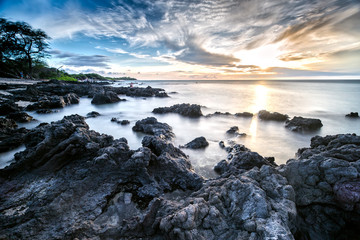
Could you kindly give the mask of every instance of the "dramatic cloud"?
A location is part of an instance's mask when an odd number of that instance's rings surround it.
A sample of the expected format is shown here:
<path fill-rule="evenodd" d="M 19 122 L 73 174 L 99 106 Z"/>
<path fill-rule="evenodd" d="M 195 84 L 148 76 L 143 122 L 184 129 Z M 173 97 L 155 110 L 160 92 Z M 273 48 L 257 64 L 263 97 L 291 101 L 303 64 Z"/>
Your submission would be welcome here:
<path fill-rule="evenodd" d="M 52 54 L 55 58 L 64 59 L 62 63 L 67 66 L 80 67 L 96 67 L 109 68 L 108 62 L 109 63 L 111 59 L 107 56 L 101 55 L 89 55 L 91 56 L 73 54 L 69 53 L 64 53 L 58 50 L 53 50 L 48 53 Z"/>
<path fill-rule="evenodd" d="M 160 60 L 174 67 L 187 67 L 193 71 L 203 65 L 208 71 L 227 72 L 252 73 L 256 74 L 268 67 L 275 67 L 287 69 L 314 70 L 324 73 L 330 73 L 336 69 L 344 72 L 343 63 L 357 58 L 350 52 L 360 47 L 360 2 L 356 0 L 306 0 L 300 1 L 278 0 L 239 0 L 235 1 L 221 0 L 145 0 L 141 1 L 133 0 L 127 1 L 71 0 L 63 1 L 47 0 L 21 1 L 3 0 L 0 6 L 0 14 L 13 20 L 23 20 L 45 30 L 59 45 L 85 37 L 92 39 L 102 46 L 95 55 L 84 52 L 81 56 L 67 53 L 53 53 L 56 57 L 73 66 L 90 66 L 107 67 L 114 61 L 119 65 L 123 64 L 129 66 L 130 62 L 126 58 L 137 58 L 144 67 L 157 64 Z M 354 64 L 347 64 L 347 71 L 356 71 Z M 115 42 L 119 41 L 126 44 L 111 44 L 110 39 Z M 334 53 L 350 51 L 347 55 L 336 54 Z M 111 54 L 118 56 L 111 59 L 105 56 Z M 173 72 L 173 68 L 168 67 L 168 72 Z M 295 70 L 293 74 L 301 74 Z M 143 75 L 144 69 L 140 69 Z M 192 69 L 188 65 L 194 66 Z"/>

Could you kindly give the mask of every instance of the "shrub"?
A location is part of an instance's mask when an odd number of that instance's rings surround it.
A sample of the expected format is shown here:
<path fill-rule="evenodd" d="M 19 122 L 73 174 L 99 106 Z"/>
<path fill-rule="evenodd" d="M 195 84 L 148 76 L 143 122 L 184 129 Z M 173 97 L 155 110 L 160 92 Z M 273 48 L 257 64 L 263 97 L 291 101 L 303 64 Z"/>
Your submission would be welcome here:
<path fill-rule="evenodd" d="M 73 81 L 77 82 L 78 80 L 74 78 L 69 76 L 63 76 L 65 75 L 62 76 L 57 78 L 57 80 L 64 81 Z"/>

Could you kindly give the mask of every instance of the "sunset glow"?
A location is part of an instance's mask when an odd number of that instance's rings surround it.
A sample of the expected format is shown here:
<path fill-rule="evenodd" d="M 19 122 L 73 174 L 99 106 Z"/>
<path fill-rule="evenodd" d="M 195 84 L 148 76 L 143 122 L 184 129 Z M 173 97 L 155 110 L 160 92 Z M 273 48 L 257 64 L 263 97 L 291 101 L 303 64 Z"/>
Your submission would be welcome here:
<path fill-rule="evenodd" d="M 95 72 L 109 76 L 121 76 L 126 75 L 142 79 L 218 79 L 355 79 L 360 77 L 360 32 L 358 26 L 360 19 L 360 3 L 354 0 L 306 1 L 284 1 L 280 3 L 268 0 L 264 1 L 181 1 L 177 0 L 163 1 L 100 1 L 90 0 L 46 1 L 42 0 L 28 1 L 19 1 L 5 0 L 0 3 L 0 14 L 13 21 L 26 21 L 36 28 L 41 28 L 52 37 L 49 64 L 55 67 L 63 66 L 68 72 Z"/>

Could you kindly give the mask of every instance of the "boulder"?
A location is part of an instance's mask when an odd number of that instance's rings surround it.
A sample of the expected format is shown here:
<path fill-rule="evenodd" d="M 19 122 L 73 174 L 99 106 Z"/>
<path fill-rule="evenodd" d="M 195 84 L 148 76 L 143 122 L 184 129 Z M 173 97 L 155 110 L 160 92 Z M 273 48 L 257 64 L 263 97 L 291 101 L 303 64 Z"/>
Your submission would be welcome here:
<path fill-rule="evenodd" d="M 0 103 L 0 115 L 7 115 L 7 114 L 21 111 L 21 109 L 17 104 L 16 105 L 14 101 L 4 101 Z"/>
<path fill-rule="evenodd" d="M 69 93 L 65 95 L 63 96 L 65 97 L 63 97 L 66 104 L 66 105 L 77 104 L 81 101 L 80 100 L 79 96 L 74 93 Z"/>
<path fill-rule="evenodd" d="M 233 146 L 226 149 L 229 153 L 228 160 L 223 160 L 218 163 L 214 168 L 215 172 L 221 175 L 225 173 L 230 174 L 239 172 L 243 172 L 251 169 L 255 167 L 260 168 L 265 165 L 273 167 L 277 166 L 274 161 L 270 158 L 265 158 L 256 152 L 252 152 L 251 150 L 247 148 L 243 145 L 238 144 L 234 144 Z"/>
<path fill-rule="evenodd" d="M 11 119 L 17 122 L 23 123 L 32 121 L 33 120 L 34 120 L 32 116 L 31 116 L 25 112 L 20 111 L 18 112 L 14 112 L 7 115 L 6 118 Z"/>
<path fill-rule="evenodd" d="M 42 114 L 46 114 L 60 112 L 58 110 L 46 109 L 40 109 L 35 111 L 37 112 L 35 113 Z"/>
<path fill-rule="evenodd" d="M 279 113 L 277 112 L 270 112 L 265 110 L 261 110 L 260 112 L 259 110 L 258 116 L 261 120 L 265 120 L 280 121 L 286 121 L 289 117 L 288 115 Z"/>
<path fill-rule="evenodd" d="M 156 118 L 152 117 L 149 117 L 142 120 L 136 122 L 135 126 L 133 126 L 132 130 L 136 132 L 144 132 L 142 133 L 153 135 L 170 140 L 171 139 L 176 135 L 172 132 L 172 129 L 168 124 L 164 123 L 158 122 Z"/>
<path fill-rule="evenodd" d="M 117 94 L 111 91 L 108 91 L 104 93 L 99 93 L 95 94 L 91 102 L 93 104 L 103 104 L 114 103 L 122 101 L 127 101 L 124 99 L 120 99 L 117 95 Z"/>
<path fill-rule="evenodd" d="M 253 117 L 253 113 L 247 112 L 244 112 L 240 113 L 235 113 L 235 116 L 238 117 L 252 118 Z"/>
<path fill-rule="evenodd" d="M 296 195 L 296 203 L 298 211 L 298 232 L 297 234 L 300 239 L 306 236 L 307 239 L 337 239 L 337 235 L 344 239 L 356 239 L 358 236 L 358 226 L 360 226 L 360 177 L 360 137 L 352 134 L 338 135 L 322 137 L 318 136 L 311 139 L 311 148 L 305 148 L 299 150 L 297 159 L 292 159 L 288 161 L 286 165 L 282 165 L 279 169 L 280 173 L 287 178 L 289 182 L 294 188 Z"/>
<path fill-rule="evenodd" d="M 40 97 L 38 101 L 35 103 L 27 106 L 26 109 L 29 111 L 37 110 L 42 109 L 62 108 L 63 108 L 67 105 L 66 104 L 63 97 L 61 96 L 53 95 L 55 96 L 46 96 Z"/>
<path fill-rule="evenodd" d="M 358 112 L 351 112 L 348 114 L 346 114 L 346 117 L 355 118 L 359 118 L 359 116 Z"/>
<path fill-rule="evenodd" d="M 172 113 L 177 113 L 183 116 L 190 117 L 195 117 L 193 118 L 199 117 L 203 115 L 201 111 L 201 106 L 196 104 L 188 104 L 182 103 L 184 104 L 177 104 L 170 107 L 163 107 L 155 108 L 152 112 L 157 114 Z"/>
<path fill-rule="evenodd" d="M 6 152 L 19 146 L 23 144 L 24 142 L 24 137 L 27 132 L 29 132 L 29 130 L 22 128 L 18 129 L 17 126 L 16 122 L 12 119 L 0 118 L 0 153 L 2 152 Z"/>
<path fill-rule="evenodd" d="M 185 148 L 196 149 L 206 148 L 209 144 L 205 137 L 201 136 L 201 137 L 196 138 L 191 141 L 183 146 L 181 147 Z"/>
<path fill-rule="evenodd" d="M 128 120 L 120 120 L 114 117 L 110 120 L 113 122 L 115 122 L 121 125 L 126 125 L 130 124 L 130 121 Z"/>
<path fill-rule="evenodd" d="M 153 88 L 150 86 L 149 86 L 145 88 L 135 87 L 123 87 L 115 88 L 112 90 L 118 94 L 125 94 L 126 96 L 137 97 L 169 97 L 166 93 L 164 89 L 158 88 Z"/>
<path fill-rule="evenodd" d="M 95 118 L 101 115 L 101 114 L 95 111 L 94 111 L 87 113 L 86 117 L 89 118 Z"/>
<path fill-rule="evenodd" d="M 228 134 L 234 134 L 238 133 L 239 129 L 237 126 L 234 126 L 232 127 L 228 130 L 225 132 Z"/>
<path fill-rule="evenodd" d="M 297 117 L 295 116 L 294 118 L 285 122 L 285 127 L 291 130 L 292 131 L 300 132 L 305 131 L 314 131 L 320 129 L 323 125 L 320 119 L 306 118 L 301 117 Z"/>

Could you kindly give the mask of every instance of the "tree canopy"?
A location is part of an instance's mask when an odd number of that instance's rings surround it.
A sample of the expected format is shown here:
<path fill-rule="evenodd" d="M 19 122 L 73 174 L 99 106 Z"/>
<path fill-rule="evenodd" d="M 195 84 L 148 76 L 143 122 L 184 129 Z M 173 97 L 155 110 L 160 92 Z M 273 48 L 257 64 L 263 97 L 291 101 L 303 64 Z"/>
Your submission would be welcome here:
<path fill-rule="evenodd" d="M 49 46 L 48 41 L 50 38 L 42 29 L 34 29 L 28 24 L 24 22 L 15 22 L 9 21 L 3 18 L 0 18 L 0 61 L 1 59 L 0 74 L 3 75 L 18 76 L 20 72 L 32 76 L 34 63 L 39 62 L 47 55 L 46 50 Z"/>

